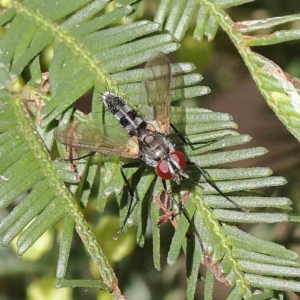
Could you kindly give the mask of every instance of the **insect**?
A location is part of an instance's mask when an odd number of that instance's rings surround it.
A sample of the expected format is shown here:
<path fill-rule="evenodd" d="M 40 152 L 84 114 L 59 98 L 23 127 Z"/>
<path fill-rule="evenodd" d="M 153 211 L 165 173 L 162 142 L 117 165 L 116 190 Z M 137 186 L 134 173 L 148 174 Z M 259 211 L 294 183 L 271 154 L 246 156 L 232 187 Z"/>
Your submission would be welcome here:
<path fill-rule="evenodd" d="M 189 176 L 186 171 L 188 166 L 192 166 L 196 167 L 205 179 L 216 191 L 241 210 L 245 211 L 245 209 L 233 201 L 221 191 L 218 187 L 198 165 L 187 159 L 183 152 L 176 150 L 171 138 L 171 128 L 184 144 L 188 144 L 186 140 L 179 132 L 170 120 L 170 115 L 171 101 L 170 97 L 171 87 L 171 66 L 167 57 L 164 53 L 160 53 L 145 65 L 142 86 L 146 93 L 142 93 L 140 115 L 133 109 L 118 95 L 108 91 L 102 94 L 102 99 L 105 106 L 123 127 L 131 138 L 124 140 L 124 133 L 112 132 L 113 128 L 109 128 L 103 127 L 102 131 L 76 122 L 55 130 L 55 138 L 63 144 L 73 147 L 106 154 L 120 156 L 135 159 L 139 161 L 121 165 L 120 170 L 125 183 L 127 185 L 131 198 L 127 214 L 123 224 L 117 235 L 122 231 L 129 217 L 133 201 L 134 193 L 124 172 L 125 168 L 134 168 L 145 166 L 154 168 L 159 178 L 161 178 L 164 191 L 171 201 L 176 204 L 186 217 L 191 225 L 193 225 L 182 204 L 175 199 L 167 189 L 166 180 L 172 180 L 179 184 L 183 180 L 188 180 Z"/>

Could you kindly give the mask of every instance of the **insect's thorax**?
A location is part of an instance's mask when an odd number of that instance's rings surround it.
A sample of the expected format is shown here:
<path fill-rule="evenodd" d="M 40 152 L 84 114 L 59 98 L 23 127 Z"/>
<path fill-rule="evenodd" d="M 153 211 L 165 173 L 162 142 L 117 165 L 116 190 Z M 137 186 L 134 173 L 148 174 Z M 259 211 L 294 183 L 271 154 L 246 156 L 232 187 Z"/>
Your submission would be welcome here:
<path fill-rule="evenodd" d="M 128 132 L 130 136 L 138 136 L 140 130 L 146 129 L 147 123 L 143 119 L 138 116 L 135 110 L 131 108 L 126 104 L 124 100 L 115 94 L 110 92 L 105 92 L 103 95 L 103 101 L 106 107 L 115 117 L 119 122 Z"/>
<path fill-rule="evenodd" d="M 139 142 L 140 154 L 141 158 L 147 165 L 155 168 L 160 161 L 166 158 L 169 154 L 175 150 L 173 145 L 169 137 L 158 132 L 147 129 L 142 129 L 139 133 L 137 137 Z"/>

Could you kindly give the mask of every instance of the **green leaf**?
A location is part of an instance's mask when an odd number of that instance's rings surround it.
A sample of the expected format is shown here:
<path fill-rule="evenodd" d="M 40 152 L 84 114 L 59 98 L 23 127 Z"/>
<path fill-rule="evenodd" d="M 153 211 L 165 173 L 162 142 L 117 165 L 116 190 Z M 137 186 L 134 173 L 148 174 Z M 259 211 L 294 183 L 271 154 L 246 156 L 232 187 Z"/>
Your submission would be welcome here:
<path fill-rule="evenodd" d="M 214 275 L 211 271 L 207 270 L 206 276 L 205 278 L 205 282 L 204 299 L 207 300 L 212 300 L 213 298 L 213 292 L 214 282 L 215 278 Z"/>
<path fill-rule="evenodd" d="M 260 253 L 271 255 L 275 257 L 292 260 L 297 260 L 299 256 L 295 252 L 288 250 L 283 246 L 272 242 L 262 240 L 244 232 L 235 227 L 229 226 L 224 224 L 223 227 L 228 235 L 228 240 L 231 245 L 240 248 Z"/>
<path fill-rule="evenodd" d="M 286 30 L 275 31 L 271 33 L 262 35 L 256 34 L 249 36 L 244 34 L 246 33 L 261 29 L 271 28 L 278 25 L 299 20 L 299 14 L 290 15 L 260 20 L 242 21 L 234 23 L 231 19 L 229 15 L 224 9 L 254 1 L 252 0 L 219 0 L 215 1 L 205 0 L 199 2 L 186 0 L 187 1 L 181 1 L 176 0 L 172 1 L 162 1 L 156 14 L 155 19 L 160 25 L 161 30 L 165 30 L 171 33 L 179 41 L 183 40 L 189 24 L 197 11 L 197 19 L 193 36 L 199 43 L 205 35 L 209 42 L 213 40 L 217 32 L 219 26 L 226 32 L 234 45 L 243 59 L 258 88 L 266 100 L 268 104 L 290 132 L 300 141 L 300 133 L 298 121 L 300 117 L 300 100 L 299 91 L 300 80 L 291 76 L 283 71 L 278 65 L 266 58 L 252 51 L 250 47 L 271 45 L 294 40 L 299 40 L 300 36 L 300 32 L 299 28 L 290 28 Z M 167 17 L 168 9 L 170 15 Z"/>
<path fill-rule="evenodd" d="M 299 137 L 299 80 L 288 75 L 272 62 L 252 51 L 249 46 L 275 43 L 298 38 L 298 30 L 278 31 L 264 37 L 255 34 L 250 38 L 243 33 L 298 20 L 299 15 L 261 21 L 233 23 L 223 9 L 251 2 L 253 0 L 179 1 L 161 1 L 154 23 L 146 20 L 124 24 L 124 19 L 134 19 L 140 1 L 119 1 L 113 9 L 108 0 L 65 0 L 54 2 L 43 0 L 16 2 L 0 16 L 0 24 L 6 27 L 0 43 L 0 87 L 0 115 L 0 208 L 4 209 L 13 204 L 12 208 L 0 224 L 1 245 L 6 246 L 17 237 L 18 254 L 22 255 L 48 230 L 60 220 L 64 222 L 56 274 L 58 287 L 68 286 L 95 287 L 108 291 L 117 299 L 123 299 L 112 266 L 104 254 L 94 234 L 94 206 L 103 212 L 106 207 L 112 214 L 111 202 L 117 199 L 121 225 L 128 211 L 128 199 L 119 163 L 128 162 L 123 158 L 97 155 L 73 164 L 57 160 L 57 156 L 67 157 L 68 151 L 53 138 L 53 129 L 75 120 L 82 122 L 96 122 L 97 129 L 103 124 L 119 126 L 118 122 L 102 108 L 101 94 L 107 89 L 125 98 L 135 108 L 139 108 L 140 97 L 139 93 L 143 72 L 143 68 L 131 69 L 149 60 L 159 51 L 170 53 L 178 49 L 192 19 L 197 14 L 194 36 L 199 41 L 205 36 L 212 41 L 220 25 L 225 30 L 242 56 L 260 90 L 270 105 L 294 135 Z M 251 140 L 251 136 L 239 134 L 231 116 L 225 113 L 216 113 L 205 109 L 180 107 L 180 100 L 210 93 L 209 87 L 198 85 L 203 76 L 192 72 L 196 67 L 189 62 L 172 64 L 172 101 L 177 105 L 171 108 L 172 123 L 195 145 L 184 145 L 178 148 L 184 152 L 188 159 L 200 165 L 204 172 L 232 201 L 252 210 L 248 213 L 237 211 L 235 206 L 206 182 L 195 169 L 190 169 L 189 178 L 180 187 L 168 186 L 175 198 L 184 201 L 186 195 L 185 209 L 191 220 L 191 224 L 175 206 L 166 204 L 165 213 L 170 213 L 175 229 L 167 260 L 173 265 L 183 248 L 187 258 L 187 299 L 193 299 L 199 274 L 201 260 L 208 269 L 205 284 L 204 299 L 212 299 L 214 278 L 234 288 L 227 299 L 263 299 L 274 296 L 272 291 L 299 291 L 299 266 L 297 254 L 280 245 L 257 238 L 226 223 L 263 223 L 299 221 L 298 216 L 290 216 L 285 212 L 291 209 L 291 202 L 288 198 L 256 196 L 255 189 L 286 184 L 284 177 L 272 176 L 270 168 L 223 168 L 214 166 L 264 155 L 268 151 L 261 147 L 231 150 L 225 148 L 246 144 Z M 156 226 L 159 219 L 158 194 L 163 189 L 153 170 L 144 171 L 131 169 L 126 174 L 135 191 L 134 203 L 129 221 L 138 227 L 136 241 L 142 247 L 146 241 L 148 209 L 150 204 L 153 241 L 153 258 L 156 269 L 160 270 L 160 229 Z M 77 231 L 91 259 L 95 264 L 103 281 L 65 280 L 73 237 L 73 228 Z M 78 99 L 92 95 L 92 112 L 88 117 L 73 107 Z M 46 49 L 54 53 L 48 67 L 41 61 Z M 15 94 L 13 86 L 19 81 L 20 94 Z M 49 76 L 49 90 L 42 85 Z M 90 194 L 96 201 L 89 203 Z M 180 139 L 175 135 L 174 144 Z M 93 211 L 93 218 L 86 214 Z M 253 287 L 261 288 L 253 293 Z M 266 211 L 260 208 L 274 208 Z"/>
<path fill-rule="evenodd" d="M 71 245 L 73 238 L 73 233 L 75 224 L 74 219 L 69 216 L 65 219 L 65 220 L 64 224 L 62 242 L 60 246 L 59 255 L 57 265 L 56 274 L 56 278 L 59 280 L 65 277 L 67 268 L 68 261 L 70 253 Z"/>
<path fill-rule="evenodd" d="M 274 278 L 274 277 L 259 276 L 257 275 L 247 274 L 246 276 L 253 286 L 258 287 L 271 288 L 269 289 L 288 291 L 292 290 L 296 292 L 300 292 L 300 285 L 299 281 L 287 280 Z"/>

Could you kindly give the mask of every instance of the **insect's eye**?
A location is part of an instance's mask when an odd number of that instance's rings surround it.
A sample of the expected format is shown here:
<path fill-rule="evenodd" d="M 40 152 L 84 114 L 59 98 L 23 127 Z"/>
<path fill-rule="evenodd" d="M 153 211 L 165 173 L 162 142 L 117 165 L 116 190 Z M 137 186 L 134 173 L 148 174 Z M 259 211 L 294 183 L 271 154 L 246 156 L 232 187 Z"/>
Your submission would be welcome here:
<path fill-rule="evenodd" d="M 169 168 L 168 162 L 165 160 L 161 160 L 156 167 L 156 171 L 159 177 L 165 180 L 168 180 L 172 178 L 172 176 L 171 172 Z"/>
<path fill-rule="evenodd" d="M 169 154 L 169 155 L 171 159 L 177 163 L 180 167 L 184 169 L 185 167 L 186 169 L 187 161 L 185 155 L 181 152 L 179 151 L 175 151 Z"/>

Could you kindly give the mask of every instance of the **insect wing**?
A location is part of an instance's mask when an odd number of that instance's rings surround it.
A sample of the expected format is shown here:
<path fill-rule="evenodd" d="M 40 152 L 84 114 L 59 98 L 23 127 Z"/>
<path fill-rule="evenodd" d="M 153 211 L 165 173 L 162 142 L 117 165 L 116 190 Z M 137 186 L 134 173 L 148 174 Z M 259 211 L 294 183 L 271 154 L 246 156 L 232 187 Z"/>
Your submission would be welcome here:
<path fill-rule="evenodd" d="M 114 155 L 126 157 L 131 158 L 137 158 L 139 150 L 138 149 L 138 144 L 134 141 L 132 139 L 128 140 L 128 136 L 113 131 L 111 127 L 107 128 L 102 125 L 101 131 L 87 123 L 81 122 L 74 122 L 58 128 L 54 130 L 54 137 L 61 143 L 70 147 L 82 149 L 90 151 L 94 151 L 110 155 Z M 107 131 L 107 134 L 103 133 Z"/>
<path fill-rule="evenodd" d="M 146 64 L 143 74 L 143 78 L 140 97 L 140 104 L 146 103 L 139 108 L 143 116 L 147 120 L 153 120 L 157 122 L 159 128 L 162 133 L 170 133 L 170 109 L 171 101 L 170 97 L 171 87 L 171 68 L 170 63 L 167 57 L 164 53 L 160 52 L 159 54 Z"/>

